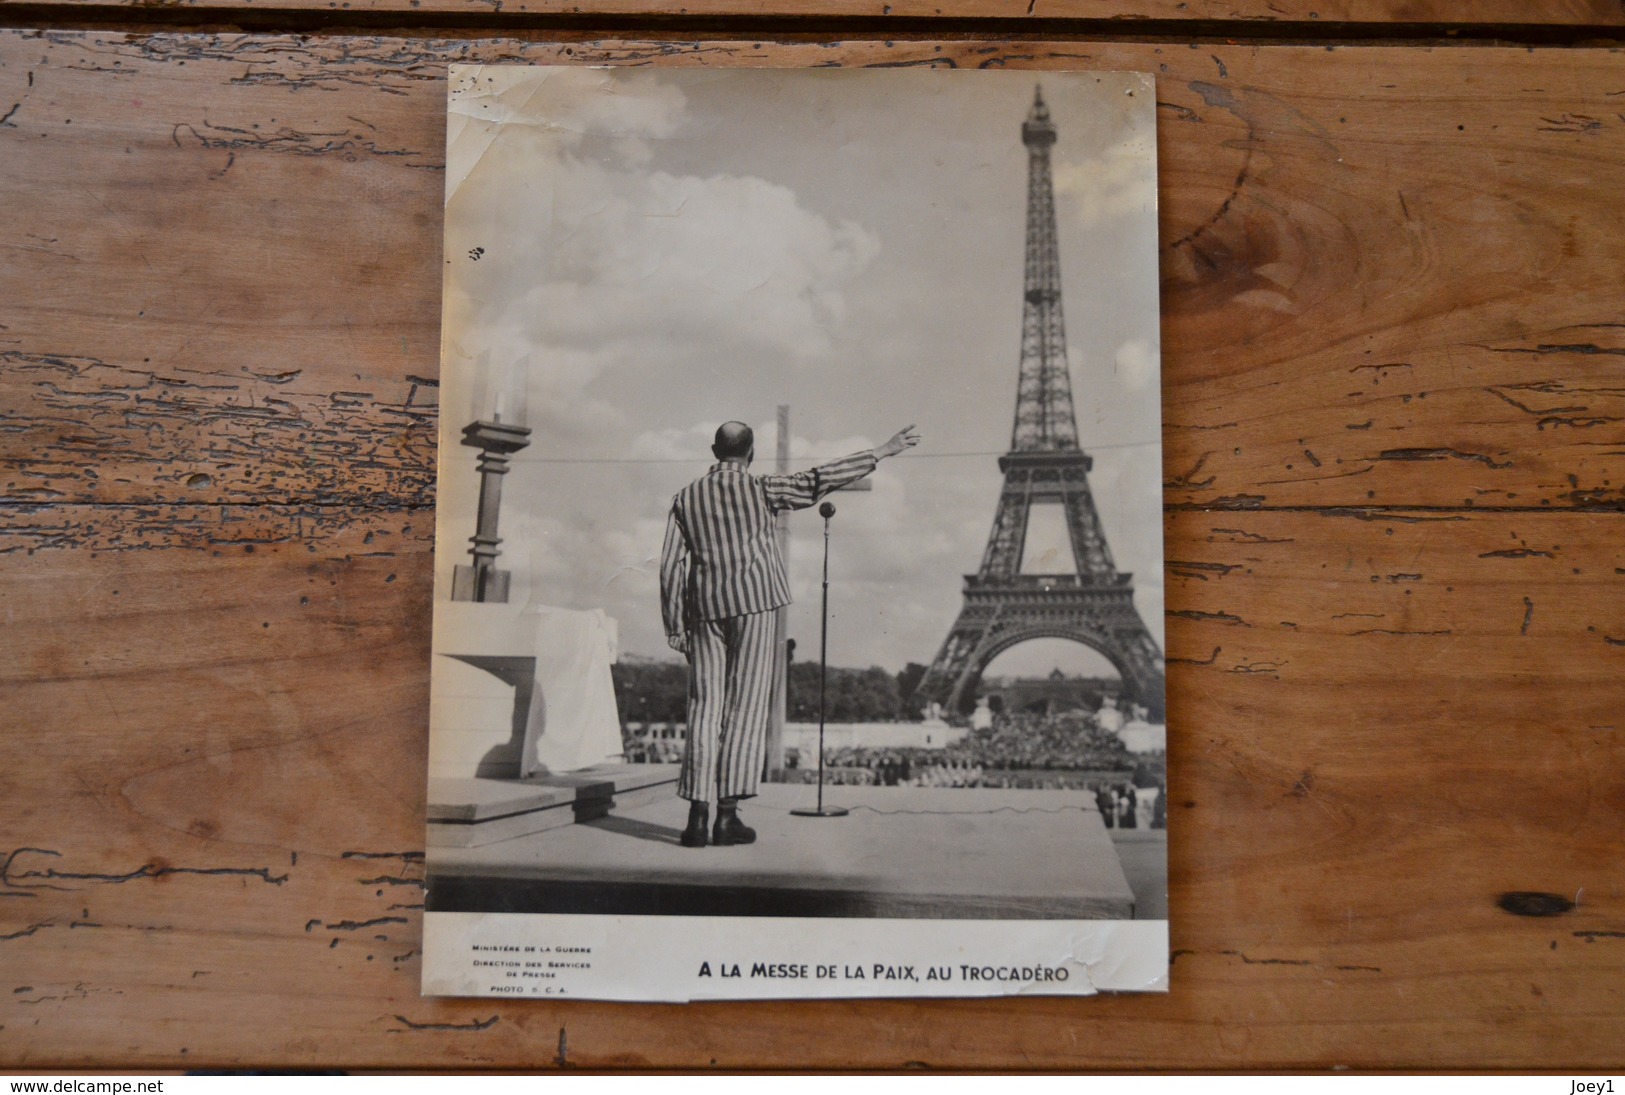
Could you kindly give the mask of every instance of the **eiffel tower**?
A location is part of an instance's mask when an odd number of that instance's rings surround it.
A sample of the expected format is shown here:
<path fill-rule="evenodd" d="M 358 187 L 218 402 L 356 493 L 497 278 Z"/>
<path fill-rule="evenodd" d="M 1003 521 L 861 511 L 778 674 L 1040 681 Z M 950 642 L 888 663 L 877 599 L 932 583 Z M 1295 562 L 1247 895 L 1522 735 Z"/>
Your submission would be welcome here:
<path fill-rule="evenodd" d="M 998 460 L 1005 479 L 979 572 L 965 577 L 963 608 L 915 694 L 922 700 L 940 702 L 948 713 L 968 709 L 984 668 L 1003 651 L 1034 638 L 1059 638 L 1077 641 L 1103 654 L 1119 671 L 1127 698 L 1148 708 L 1159 721 L 1164 709 L 1164 658 L 1133 604 L 1132 574 L 1116 570 L 1087 481 L 1093 459 L 1080 449 L 1067 363 L 1050 155 L 1058 135 L 1039 90 L 1021 132 L 1029 157 L 1023 324 L 1017 399 L 1010 451 Z M 1023 569 L 1029 521 L 1035 506 L 1057 506 L 1070 540 L 1075 573 L 1034 573 Z"/>

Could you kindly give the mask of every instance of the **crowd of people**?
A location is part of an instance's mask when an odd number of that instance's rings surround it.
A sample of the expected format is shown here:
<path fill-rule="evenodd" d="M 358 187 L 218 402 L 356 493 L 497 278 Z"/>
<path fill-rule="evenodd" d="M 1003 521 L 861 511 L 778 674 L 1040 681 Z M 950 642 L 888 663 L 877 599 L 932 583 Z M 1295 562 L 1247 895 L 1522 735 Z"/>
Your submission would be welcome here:
<path fill-rule="evenodd" d="M 963 738 L 947 748 L 944 753 L 973 759 L 985 767 L 1003 769 L 1082 771 L 1132 769 L 1132 757 L 1116 734 L 1102 728 L 1093 714 L 1074 711 L 1048 715 L 1021 712 L 996 714 L 987 728 L 974 728 Z"/>
<path fill-rule="evenodd" d="M 967 759 L 944 757 L 944 750 L 839 748 L 826 750 L 824 774 L 825 783 L 843 785 L 950 787 L 977 787 L 998 785 L 988 783 L 984 767 Z M 817 779 L 816 758 L 807 761 L 792 752 L 786 763 L 788 781 L 811 782 Z"/>
<path fill-rule="evenodd" d="M 1132 782 L 1106 783 L 1095 788 L 1095 802 L 1106 827 L 1126 830 L 1143 828 L 1158 829 L 1166 828 L 1166 813 L 1165 788 L 1161 783 L 1139 786 Z"/>
<path fill-rule="evenodd" d="M 1091 793 L 1106 825 L 1116 829 L 1165 828 L 1165 771 L 1161 757 L 1135 758 L 1115 734 L 1101 727 L 1092 713 L 1070 712 L 1058 714 L 999 713 L 989 726 L 971 729 L 961 740 L 942 748 L 838 747 L 824 751 L 824 781 L 831 786 L 847 785 L 1076 790 Z M 675 763 L 681 761 L 684 737 L 681 724 L 626 725 L 623 731 L 627 759 L 635 763 Z M 787 750 L 784 779 L 789 782 L 811 782 L 817 779 L 817 757 Z"/>
<path fill-rule="evenodd" d="M 680 763 L 684 753 L 686 734 L 686 725 L 679 723 L 648 723 L 624 722 L 622 726 L 623 755 L 629 763 Z"/>

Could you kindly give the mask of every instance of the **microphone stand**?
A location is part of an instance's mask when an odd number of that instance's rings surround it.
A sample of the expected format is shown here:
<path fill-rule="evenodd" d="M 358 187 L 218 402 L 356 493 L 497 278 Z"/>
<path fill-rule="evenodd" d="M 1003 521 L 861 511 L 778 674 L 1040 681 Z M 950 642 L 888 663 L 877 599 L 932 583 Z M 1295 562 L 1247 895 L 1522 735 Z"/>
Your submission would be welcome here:
<path fill-rule="evenodd" d="M 824 551 L 822 585 L 820 655 L 819 726 L 819 760 L 816 808 L 795 808 L 790 811 L 793 816 L 812 817 L 831 817 L 846 816 L 850 811 L 840 806 L 825 806 L 823 802 L 825 722 L 827 676 L 827 619 L 829 580 L 828 566 L 830 531 L 830 520 L 836 511 L 832 503 L 824 502 L 819 511 L 824 519 Z"/>

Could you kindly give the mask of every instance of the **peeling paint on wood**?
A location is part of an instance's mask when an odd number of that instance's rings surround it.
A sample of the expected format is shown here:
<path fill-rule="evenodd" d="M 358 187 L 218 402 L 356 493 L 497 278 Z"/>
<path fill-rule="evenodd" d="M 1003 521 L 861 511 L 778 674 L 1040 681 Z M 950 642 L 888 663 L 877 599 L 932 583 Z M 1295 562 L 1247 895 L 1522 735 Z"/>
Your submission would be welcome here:
<path fill-rule="evenodd" d="M 0 31 L 0 45 L 0 542 L 7 734 L 0 735 L 0 943 L 13 992 L 0 994 L 0 1055 L 17 1068 L 84 1067 L 851 1067 L 1305 1069 L 1333 1065 L 1525 1069 L 1607 1063 L 1625 1028 L 1612 996 L 1625 969 L 1625 898 L 1609 887 L 1625 817 L 1625 740 L 1610 732 L 1625 701 L 1625 429 L 1614 180 L 1625 161 L 1625 126 L 1614 122 L 1625 65 L 1615 50 L 1097 41 L 703 39 L 668 29 L 633 42 L 586 34 L 347 33 Z M 1175 969 L 1167 998 L 620 1007 L 417 998 L 433 523 L 445 65 L 472 62 L 1136 68 L 1158 74 L 1163 258 L 1168 636 Z M 1559 939 L 1499 902 L 1518 891 L 1570 902 Z M 1620 21 L 1618 5 L 1574 1 L 1522 15 L 1496 0 L 1500 18 Z M 1371 17 L 1338 4 L 1315 8 L 1330 23 Z M 1023 19 L 1028 0 L 1012 0 L 978 12 Z M 1226 19 L 1230 8 L 1192 2 L 1191 18 Z M 364 0 L 350 11 L 410 11 L 391 0 Z M 1153 0 L 1124 12 L 1186 17 Z M 891 16 L 935 12 L 893 0 Z"/>

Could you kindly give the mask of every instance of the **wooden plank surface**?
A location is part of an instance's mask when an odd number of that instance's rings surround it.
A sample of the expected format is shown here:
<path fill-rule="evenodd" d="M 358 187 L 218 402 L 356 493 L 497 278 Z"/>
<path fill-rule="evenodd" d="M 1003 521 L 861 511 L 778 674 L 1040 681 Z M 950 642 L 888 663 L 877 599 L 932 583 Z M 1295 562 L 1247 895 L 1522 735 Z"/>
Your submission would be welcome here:
<path fill-rule="evenodd" d="M 594 0 L 588 6 L 567 0 L 174 0 L 158 12 L 145 0 L 0 0 L 0 10 L 60 12 L 59 19 L 126 10 L 139 19 L 207 12 L 238 13 L 260 19 L 277 12 L 321 12 L 354 18 L 394 12 L 418 20 L 455 16 L 485 24 L 523 25 L 529 19 L 592 19 L 630 17 L 645 20 L 764 19 L 871 20 L 902 25 L 912 20 L 943 23 L 968 20 L 1079 23 L 1098 33 L 1197 32 L 1205 34 L 1276 35 L 1284 32 L 1310 36 L 1351 32 L 1385 36 L 1399 31 L 1444 37 L 1496 32 L 1516 36 L 1554 32 L 1573 35 L 1625 27 L 1625 10 L 1614 0 L 1313 0 L 695 0 L 648 2 L 637 0 Z"/>
<path fill-rule="evenodd" d="M 1625 388 L 1617 383 L 1625 342 L 1617 296 L 1625 207 L 1597 198 L 1625 169 L 1625 65 L 1616 51 L 1011 46 L 897 42 L 842 46 L 854 64 L 1012 63 L 1144 68 L 1159 74 L 1169 502 L 1205 505 L 1622 505 Z M 707 64 L 828 62 L 828 47 L 715 42 L 511 46 L 479 41 L 183 35 L 126 36 L 47 32 L 8 39 L 0 98 L 12 103 L 0 195 L 9 210 L 0 396 L 10 427 L 0 439 L 7 497 L 74 501 L 431 500 L 444 63 L 465 58 Z"/>
<path fill-rule="evenodd" d="M 0 659 L 0 1060 L 10 1066 L 833 1067 L 1620 1067 L 1625 962 L 1624 603 L 1625 330 L 1619 304 L 1625 59 L 1618 51 L 1103 43 L 628 41 L 4 31 L 0 41 L 0 602 L 7 628 Z M 1164 298 L 1174 992 L 1161 998 L 643 1007 L 418 999 L 444 65 L 470 59 L 670 64 L 990 64 L 1148 69 L 1158 75 Z M 1548 919 L 1507 893 L 1551 894 L 1574 907 Z"/>

